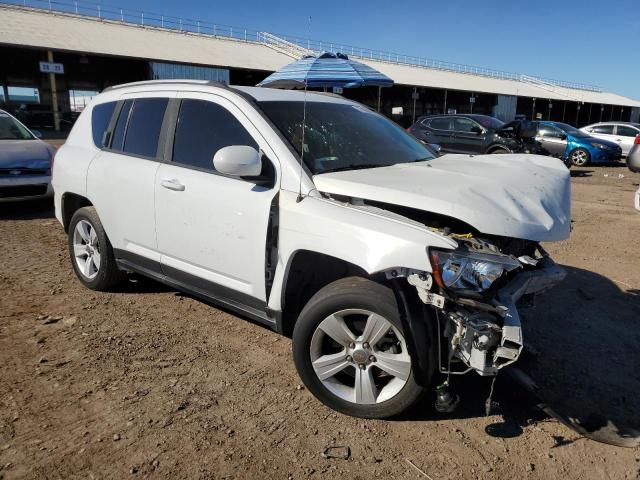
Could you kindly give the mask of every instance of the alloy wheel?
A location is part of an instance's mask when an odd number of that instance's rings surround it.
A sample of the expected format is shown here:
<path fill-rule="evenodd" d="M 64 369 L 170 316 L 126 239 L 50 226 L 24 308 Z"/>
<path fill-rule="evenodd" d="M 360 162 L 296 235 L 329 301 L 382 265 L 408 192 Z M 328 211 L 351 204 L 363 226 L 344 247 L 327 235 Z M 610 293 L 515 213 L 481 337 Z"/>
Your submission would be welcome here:
<path fill-rule="evenodd" d="M 384 317 L 371 311 L 359 309 L 347 309 L 329 315 L 318 325 L 312 337 L 310 352 L 312 366 L 317 377 L 330 392 L 343 400 L 358 404 L 377 404 L 391 399 L 401 391 L 408 381 L 411 371 L 411 361 L 403 335 Z"/>
<path fill-rule="evenodd" d="M 586 164 L 588 160 L 588 153 L 583 150 L 575 150 L 571 155 L 571 159 L 573 164 L 577 166 L 582 166 Z"/>
<path fill-rule="evenodd" d="M 100 248 L 96 231 L 94 227 L 87 220 L 80 220 L 76 225 L 73 236 L 73 250 L 77 267 L 80 272 L 86 279 L 91 280 L 98 274 L 100 267 L 101 259 Z"/>

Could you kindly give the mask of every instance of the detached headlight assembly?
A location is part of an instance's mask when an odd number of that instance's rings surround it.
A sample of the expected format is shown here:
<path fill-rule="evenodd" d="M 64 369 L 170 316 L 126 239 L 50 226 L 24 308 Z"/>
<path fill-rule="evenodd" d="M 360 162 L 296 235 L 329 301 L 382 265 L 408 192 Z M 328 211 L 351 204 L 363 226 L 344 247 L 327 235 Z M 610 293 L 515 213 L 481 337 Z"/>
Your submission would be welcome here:
<path fill-rule="evenodd" d="M 463 251 L 447 251 L 431 250 L 429 255 L 432 266 L 434 279 L 441 288 L 459 292 L 463 291 L 479 293 L 488 289 L 504 274 L 521 267 L 520 261 L 507 256 Z"/>

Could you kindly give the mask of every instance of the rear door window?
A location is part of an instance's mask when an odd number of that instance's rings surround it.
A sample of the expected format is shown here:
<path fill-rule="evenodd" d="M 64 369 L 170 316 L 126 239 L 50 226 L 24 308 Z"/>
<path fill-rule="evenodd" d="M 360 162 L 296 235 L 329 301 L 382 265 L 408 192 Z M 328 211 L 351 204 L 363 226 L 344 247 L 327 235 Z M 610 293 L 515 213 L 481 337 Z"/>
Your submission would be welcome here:
<path fill-rule="evenodd" d="M 246 129 L 242 125 L 230 112 L 220 105 L 205 100 L 185 99 L 181 103 L 175 132 L 172 161 L 183 165 L 214 171 L 213 158 L 216 152 L 222 148 L 234 145 L 252 146 L 256 149 L 260 148 Z"/>
<path fill-rule="evenodd" d="M 430 120 L 429 123 L 429 127 L 433 129 L 447 131 L 445 130 L 450 130 L 450 119 L 445 117 L 441 117 L 439 118 L 435 118 Z"/>
<path fill-rule="evenodd" d="M 622 125 L 618 125 L 617 128 L 617 134 L 618 136 L 629 137 L 636 137 L 639 133 L 640 135 L 640 131 L 637 130 L 631 127 Z"/>
<path fill-rule="evenodd" d="M 96 147 L 102 148 L 104 145 L 105 134 L 107 130 L 117 102 L 109 102 L 100 104 L 94 106 L 91 113 L 92 125 L 92 131 L 93 141 Z"/>
<path fill-rule="evenodd" d="M 125 153 L 151 158 L 156 158 L 158 149 L 158 145 L 166 108 L 168 104 L 168 98 L 143 98 L 134 100 L 129 117 L 126 129 L 123 151 Z"/>
<path fill-rule="evenodd" d="M 597 125 L 593 127 L 591 127 L 588 131 L 591 133 L 600 134 L 604 134 L 613 135 L 613 133 L 614 125 Z"/>

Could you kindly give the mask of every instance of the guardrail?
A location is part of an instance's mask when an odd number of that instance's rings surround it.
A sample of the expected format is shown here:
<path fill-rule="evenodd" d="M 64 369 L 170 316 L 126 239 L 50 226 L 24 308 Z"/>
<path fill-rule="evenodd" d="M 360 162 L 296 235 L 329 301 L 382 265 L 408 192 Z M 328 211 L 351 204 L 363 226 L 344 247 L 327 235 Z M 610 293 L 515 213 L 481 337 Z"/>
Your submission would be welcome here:
<path fill-rule="evenodd" d="M 259 41 L 282 53 L 283 53 L 298 59 L 310 54 L 314 54 L 315 52 L 302 47 L 270 33 L 266 32 L 259 32 L 258 37 Z"/>
<path fill-rule="evenodd" d="M 541 83 L 572 89 L 602 92 L 600 87 L 581 83 L 551 79 L 469 65 L 395 53 L 391 52 L 347 45 L 339 43 L 314 40 L 286 35 L 268 33 L 246 28 L 193 19 L 165 15 L 139 10 L 107 6 L 82 0 L 0 0 L 0 5 L 6 5 L 30 8 L 124 23 L 133 25 L 158 28 L 250 42 L 257 42 L 281 49 L 288 49 L 290 55 L 298 55 L 301 50 L 316 52 L 327 51 L 335 53 L 342 53 L 359 58 L 467 74 L 500 79 L 526 82 L 531 83 L 532 79 Z"/>

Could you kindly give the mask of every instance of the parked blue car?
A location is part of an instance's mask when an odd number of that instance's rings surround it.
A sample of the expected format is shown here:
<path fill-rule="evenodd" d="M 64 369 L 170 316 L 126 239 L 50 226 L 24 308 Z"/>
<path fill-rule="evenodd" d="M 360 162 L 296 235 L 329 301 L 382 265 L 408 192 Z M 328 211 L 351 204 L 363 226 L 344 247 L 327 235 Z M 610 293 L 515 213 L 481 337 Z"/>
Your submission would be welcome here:
<path fill-rule="evenodd" d="M 545 121 L 538 121 L 538 131 L 536 139 L 551 155 L 560 157 L 576 166 L 582 166 L 592 163 L 604 163 L 615 162 L 621 159 L 622 151 L 620 146 L 613 142 L 592 137 L 586 133 L 570 125 L 561 122 Z"/>

